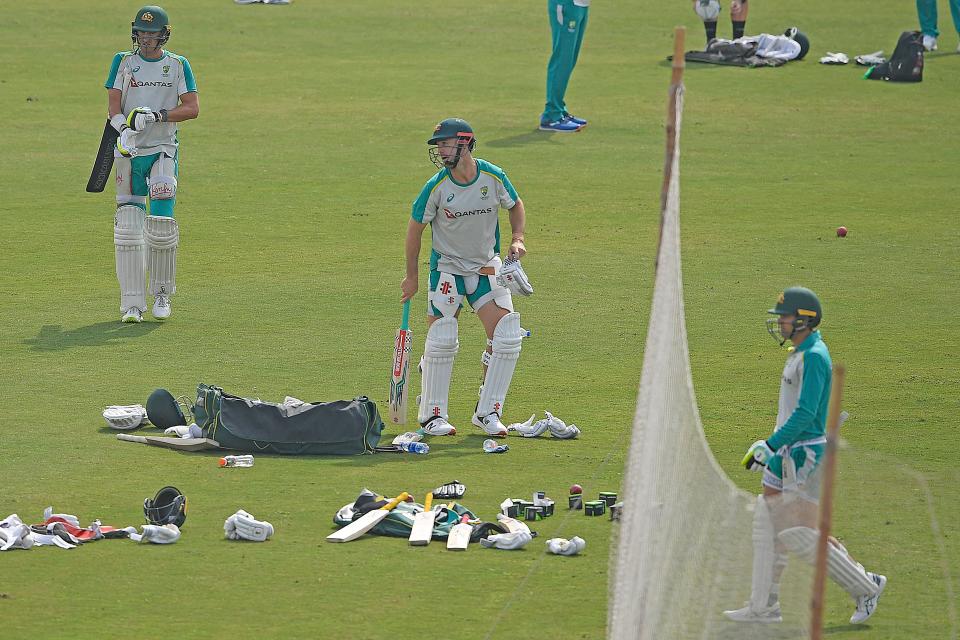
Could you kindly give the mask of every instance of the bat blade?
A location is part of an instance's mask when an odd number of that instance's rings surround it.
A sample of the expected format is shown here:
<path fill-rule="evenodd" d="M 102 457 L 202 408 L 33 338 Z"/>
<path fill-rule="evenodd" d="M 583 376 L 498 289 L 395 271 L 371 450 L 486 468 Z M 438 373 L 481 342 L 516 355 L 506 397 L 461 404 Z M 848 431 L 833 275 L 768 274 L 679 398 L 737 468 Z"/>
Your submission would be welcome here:
<path fill-rule="evenodd" d="M 464 515 L 461 519 L 460 523 L 456 524 L 451 530 L 448 536 L 447 545 L 447 550 L 467 550 L 472 530 L 472 526 L 466 523 L 470 516 Z"/>
<path fill-rule="evenodd" d="M 326 537 L 327 541 L 332 542 L 348 542 L 360 537 L 366 533 L 389 515 L 390 511 L 400 502 L 405 500 L 408 494 L 405 492 L 388 502 L 384 507 L 369 512 L 365 514 L 360 518 L 354 521 Z"/>
<path fill-rule="evenodd" d="M 97 193 L 102 192 L 110 178 L 110 174 L 114 163 L 114 147 L 119 134 L 107 120 L 89 179 L 86 188 L 86 192 Z"/>
<path fill-rule="evenodd" d="M 412 339 L 412 333 L 409 329 L 409 316 L 410 300 L 404 301 L 402 323 L 395 336 L 393 361 L 389 401 L 389 416 L 392 423 L 397 424 L 405 424 L 407 419 L 408 385 L 408 379 Z"/>
<path fill-rule="evenodd" d="M 219 449 L 220 445 L 217 441 L 206 438 L 173 438 L 154 436 L 140 436 L 122 433 L 117 435 L 118 440 L 145 444 L 184 451 L 198 451 L 214 449 Z"/>
<path fill-rule="evenodd" d="M 423 512 L 416 514 L 409 538 L 409 544 L 415 546 L 421 546 L 428 545 L 432 539 L 433 530 L 436 514 L 431 508 L 432 504 L 432 493 L 428 493 L 425 502 Z"/>

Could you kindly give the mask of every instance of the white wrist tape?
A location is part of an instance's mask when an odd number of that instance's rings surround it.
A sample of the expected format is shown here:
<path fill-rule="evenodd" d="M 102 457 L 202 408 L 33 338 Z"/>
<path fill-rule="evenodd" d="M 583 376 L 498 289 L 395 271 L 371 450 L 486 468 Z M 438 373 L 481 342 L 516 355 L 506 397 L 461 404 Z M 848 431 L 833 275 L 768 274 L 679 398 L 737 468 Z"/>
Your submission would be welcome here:
<path fill-rule="evenodd" d="M 126 127 L 127 129 L 126 119 L 120 112 L 110 118 L 110 124 L 118 133 L 123 131 Z"/>

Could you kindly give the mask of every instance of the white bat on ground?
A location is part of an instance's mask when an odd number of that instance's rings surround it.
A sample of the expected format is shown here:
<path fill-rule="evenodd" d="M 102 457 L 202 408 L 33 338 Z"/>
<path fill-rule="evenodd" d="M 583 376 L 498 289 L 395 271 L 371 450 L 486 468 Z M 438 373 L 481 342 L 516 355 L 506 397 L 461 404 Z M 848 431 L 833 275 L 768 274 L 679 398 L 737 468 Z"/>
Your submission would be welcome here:
<path fill-rule="evenodd" d="M 361 517 L 326 537 L 327 541 L 334 542 L 348 542 L 360 537 L 366 533 L 384 519 L 396 506 L 400 502 L 405 500 L 408 494 L 404 492 L 379 509 L 373 510 L 365 514 Z"/>
<path fill-rule="evenodd" d="M 206 438 L 174 438 L 154 436 L 142 436 L 120 433 L 116 438 L 120 440 L 146 444 L 178 450 L 187 451 L 197 451 L 213 449 L 219 449 L 220 445 L 217 441 Z"/>
<path fill-rule="evenodd" d="M 432 538 L 436 512 L 431 509 L 433 495 L 428 492 L 425 500 L 423 512 L 416 514 L 409 538 L 409 544 L 415 546 L 421 546 L 428 545 Z"/>
<path fill-rule="evenodd" d="M 464 514 L 459 523 L 455 525 L 448 534 L 447 547 L 448 550 L 467 550 L 470 539 L 472 531 L 472 526 L 466 523 L 470 516 Z"/>

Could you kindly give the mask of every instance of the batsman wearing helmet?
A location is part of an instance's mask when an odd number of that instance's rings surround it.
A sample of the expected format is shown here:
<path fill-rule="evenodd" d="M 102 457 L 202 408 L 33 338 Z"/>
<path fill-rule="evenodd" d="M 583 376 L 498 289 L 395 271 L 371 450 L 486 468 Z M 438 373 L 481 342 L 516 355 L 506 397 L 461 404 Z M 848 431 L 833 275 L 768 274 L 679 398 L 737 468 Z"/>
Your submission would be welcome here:
<path fill-rule="evenodd" d="M 421 366 L 422 386 L 418 419 L 425 434 L 444 435 L 456 432 L 448 420 L 448 396 L 453 364 L 458 348 L 458 318 L 464 297 L 476 312 L 487 334 L 487 347 L 481 356 L 485 368 L 484 381 L 472 422 L 491 436 L 507 436 L 507 430 L 501 421 L 504 402 L 521 349 L 520 315 L 514 311 L 511 290 L 528 295 L 533 291 L 517 261 L 527 253 L 524 245 L 525 207 L 503 169 L 471 155 L 477 142 L 472 129 L 463 119 L 451 118 L 440 121 L 428 141 L 430 158 L 440 170 L 427 181 L 413 205 L 405 241 L 406 275 L 401 284 L 402 302 L 411 299 L 418 290 L 418 266 L 423 230 L 430 224 L 432 241 L 427 309 L 427 333 Z M 512 233 L 507 256 L 510 276 L 500 257 L 501 247 L 498 209 L 508 209 Z"/>
<path fill-rule="evenodd" d="M 772 436 L 752 444 L 741 462 L 748 470 L 763 472 L 763 495 L 758 495 L 753 517 L 753 561 L 751 597 L 744 608 L 723 612 L 729 619 L 740 622 L 777 623 L 782 621 L 779 599 L 780 577 L 786 565 L 788 551 L 813 565 L 820 532 L 816 528 L 819 491 L 819 468 L 826 444 L 826 419 L 831 392 L 832 370 L 830 354 L 818 328 L 822 318 L 822 304 L 813 292 L 803 287 L 792 287 L 781 293 L 776 304 L 769 312 L 777 317 L 766 320 L 768 331 L 782 347 L 788 340 L 792 345 L 781 378 L 778 415 Z M 828 545 L 827 566 L 829 576 L 855 600 L 856 608 L 850 622 L 855 625 L 866 621 L 874 612 L 887 580 L 885 576 L 869 572 L 852 558 L 841 542 L 831 537 Z"/>
<path fill-rule="evenodd" d="M 195 78 L 187 59 L 163 49 L 172 32 L 166 12 L 158 6 L 146 6 L 138 10 L 131 26 L 132 50 L 115 53 L 106 82 L 110 123 L 119 133 L 115 154 L 117 194 L 114 233 L 117 275 L 121 292 L 121 321 L 140 323 L 146 308 L 145 272 L 149 270 L 149 289 L 154 298 L 152 313 L 156 319 L 167 319 L 171 313 L 170 297 L 175 293 L 176 254 L 179 241 L 179 228 L 174 216 L 178 171 L 178 152 L 177 123 L 198 117 L 199 107 Z"/>

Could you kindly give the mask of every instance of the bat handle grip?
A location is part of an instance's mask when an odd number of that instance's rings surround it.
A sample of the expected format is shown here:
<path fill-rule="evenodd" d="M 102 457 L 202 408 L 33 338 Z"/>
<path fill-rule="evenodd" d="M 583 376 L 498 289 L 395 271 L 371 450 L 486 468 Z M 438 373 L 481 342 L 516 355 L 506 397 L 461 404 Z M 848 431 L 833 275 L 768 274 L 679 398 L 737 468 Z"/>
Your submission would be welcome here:
<path fill-rule="evenodd" d="M 401 327 L 403 330 L 407 330 L 409 326 L 410 305 L 410 301 L 409 299 L 404 302 L 403 307 L 403 311 Z"/>

